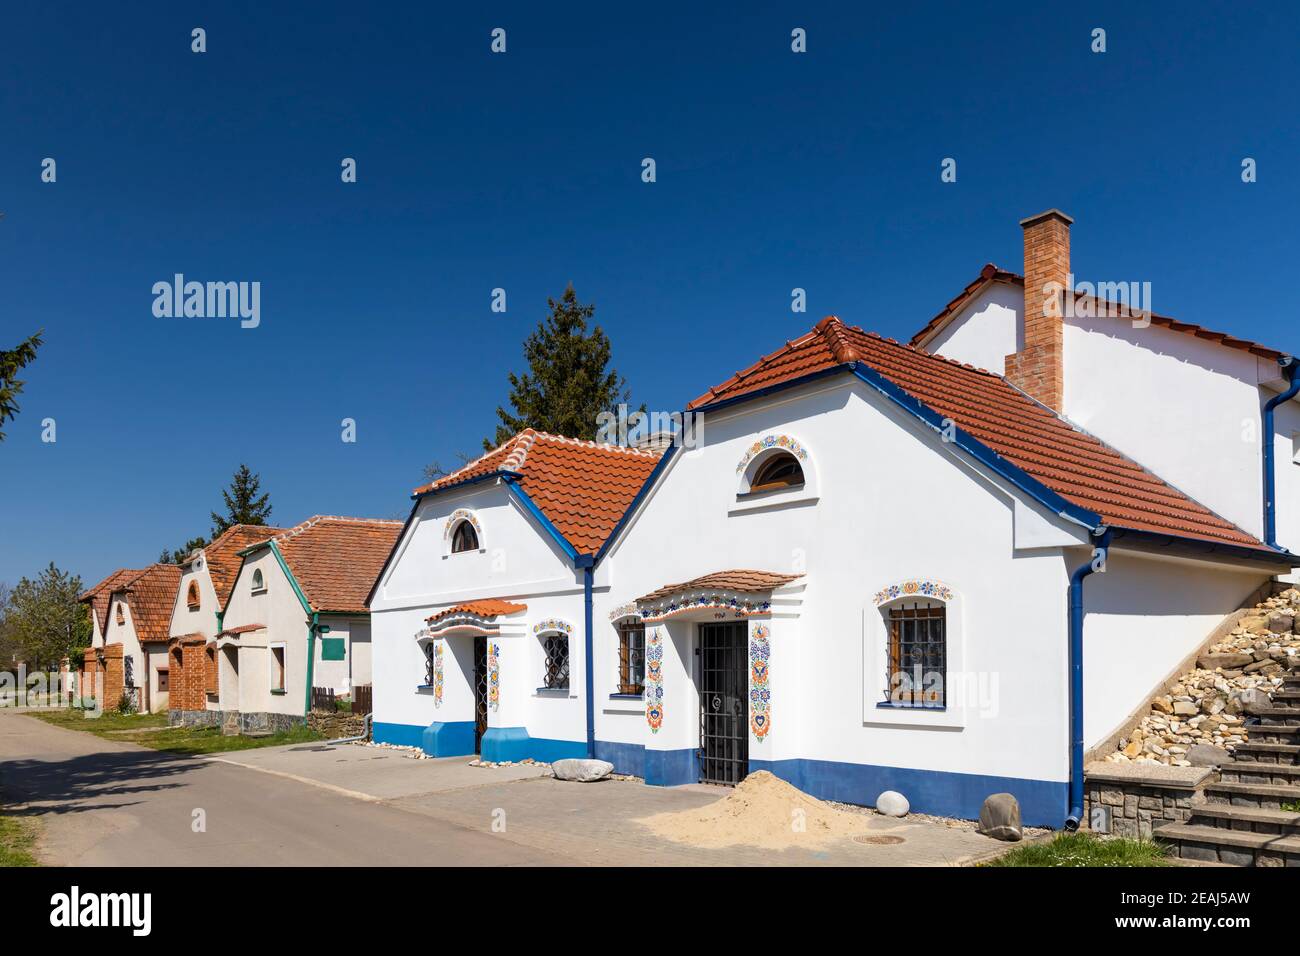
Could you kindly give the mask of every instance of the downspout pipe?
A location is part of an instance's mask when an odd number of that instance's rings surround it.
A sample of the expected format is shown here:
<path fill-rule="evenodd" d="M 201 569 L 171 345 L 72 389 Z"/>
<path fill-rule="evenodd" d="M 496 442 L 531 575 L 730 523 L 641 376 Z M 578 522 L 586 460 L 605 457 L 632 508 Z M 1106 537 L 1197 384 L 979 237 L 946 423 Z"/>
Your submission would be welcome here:
<path fill-rule="evenodd" d="M 583 571 L 584 595 L 584 667 L 586 734 L 586 750 L 588 759 L 595 759 L 594 696 L 594 678 L 593 655 L 594 638 L 593 603 L 594 555 L 579 555 L 575 562 L 575 566 Z"/>
<path fill-rule="evenodd" d="M 1281 393 L 1266 402 L 1263 409 L 1263 436 L 1264 512 L 1265 542 L 1271 547 L 1281 549 L 1276 539 L 1276 475 L 1275 452 L 1275 409 L 1300 393 L 1300 365 L 1292 356 L 1283 356 L 1278 360 L 1288 382 L 1288 387 Z"/>
<path fill-rule="evenodd" d="M 1070 580 L 1069 643 L 1070 709 L 1069 714 L 1070 748 L 1069 811 L 1063 827 L 1068 831 L 1077 831 L 1083 816 L 1084 768 L 1084 727 L 1083 640 L 1085 615 L 1084 580 L 1094 573 L 1105 573 L 1112 532 L 1103 525 L 1093 532 L 1096 544 L 1089 560 L 1074 571 Z"/>

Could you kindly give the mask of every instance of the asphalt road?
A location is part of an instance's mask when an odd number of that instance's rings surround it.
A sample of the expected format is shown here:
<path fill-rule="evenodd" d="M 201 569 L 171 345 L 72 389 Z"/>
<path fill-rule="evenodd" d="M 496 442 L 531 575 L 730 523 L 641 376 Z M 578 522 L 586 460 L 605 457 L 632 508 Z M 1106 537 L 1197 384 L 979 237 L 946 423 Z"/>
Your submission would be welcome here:
<path fill-rule="evenodd" d="M 508 841 L 503 837 L 377 802 L 366 802 L 306 784 L 231 765 L 165 754 L 59 727 L 0 708 L 0 789 L 9 808 L 39 818 L 43 832 L 38 857 L 48 865 L 91 866 L 153 866 L 572 865 L 575 859 Z"/>

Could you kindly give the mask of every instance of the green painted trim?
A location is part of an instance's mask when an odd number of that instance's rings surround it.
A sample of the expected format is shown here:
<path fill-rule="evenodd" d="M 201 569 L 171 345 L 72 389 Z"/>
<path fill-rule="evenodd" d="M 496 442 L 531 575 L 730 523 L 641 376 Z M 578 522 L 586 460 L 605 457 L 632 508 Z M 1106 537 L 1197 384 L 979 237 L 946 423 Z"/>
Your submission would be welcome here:
<path fill-rule="evenodd" d="M 319 613 L 312 613 L 310 622 L 308 626 L 307 643 L 307 660 L 305 698 L 305 707 L 304 714 L 311 714 L 311 699 L 314 674 L 314 640 L 319 624 Z"/>

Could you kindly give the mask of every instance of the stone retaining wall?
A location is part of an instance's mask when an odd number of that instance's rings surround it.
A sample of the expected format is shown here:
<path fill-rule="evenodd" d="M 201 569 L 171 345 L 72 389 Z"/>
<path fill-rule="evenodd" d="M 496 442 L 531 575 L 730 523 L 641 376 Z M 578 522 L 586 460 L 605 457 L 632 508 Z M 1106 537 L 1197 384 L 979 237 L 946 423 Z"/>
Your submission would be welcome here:
<path fill-rule="evenodd" d="M 1115 836 L 1139 839 L 1152 839 L 1153 828 L 1168 823 L 1183 823 L 1190 817 L 1193 807 L 1206 801 L 1201 788 L 1216 774 L 1209 768 L 1162 768 L 1163 771 L 1187 769 L 1195 772 L 1180 775 L 1091 772 L 1085 774 L 1084 825 L 1097 832 Z M 1100 816 L 1093 814 L 1096 807 L 1109 812 Z"/>
<path fill-rule="evenodd" d="M 361 736 L 365 731 L 365 722 L 364 715 L 340 712 L 332 713 L 313 711 L 306 718 L 306 725 L 326 739 L 335 739 Z"/>

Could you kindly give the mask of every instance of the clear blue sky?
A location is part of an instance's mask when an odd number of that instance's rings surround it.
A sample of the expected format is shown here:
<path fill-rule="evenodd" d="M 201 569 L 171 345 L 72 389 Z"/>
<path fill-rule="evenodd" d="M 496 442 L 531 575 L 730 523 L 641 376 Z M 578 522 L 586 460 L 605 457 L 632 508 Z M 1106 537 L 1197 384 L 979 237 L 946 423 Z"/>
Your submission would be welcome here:
<path fill-rule="evenodd" d="M 726 15 L 693 4 L 605 5 L 495 4 L 485 13 L 443 4 L 134 3 L 127 5 L 10 3 L 0 30 L 0 346 L 44 327 L 47 338 L 0 453 L 0 579 L 12 583 L 52 560 L 92 581 L 118 566 L 139 566 L 209 528 L 208 514 L 240 461 L 260 472 L 281 524 L 318 512 L 400 517 L 427 461 L 452 462 L 491 432 L 524 336 L 568 281 L 596 307 L 636 401 L 670 411 L 827 314 L 903 339 L 924 324 L 989 261 L 1020 269 L 1020 217 L 1055 205 L 1074 215 L 1073 260 L 1079 278 L 1152 281 L 1155 310 L 1290 350 L 1294 346 L 1298 208 L 1296 99 L 1300 16 L 1278 4 L 1088 4 L 1087 12 L 984 5 L 763 5 Z M 261 281 L 261 327 L 244 331 L 235 320 L 154 318 L 150 286 L 179 272 L 192 279 Z M 809 53 L 790 53 L 791 28 L 807 28 Z M 808 289 L 808 314 L 790 313 L 793 286 Z M 508 53 L 489 54 L 489 32 L 507 29 Z M 357 158 L 359 182 L 340 183 L 342 157 Z M 490 289 L 507 289 L 509 312 L 490 312 Z M 207 29 L 208 53 L 190 53 L 192 27 Z M 57 159 L 57 184 L 40 183 L 42 158 Z M 1259 182 L 1241 183 L 1240 161 L 1258 160 Z M 342 418 L 357 419 L 358 443 L 340 442 Z M 958 182 L 940 183 L 942 158 L 957 159 Z M 1107 29 L 1107 53 L 1090 52 L 1092 27 Z M 655 157 L 659 182 L 642 184 L 640 161 Z M 40 421 L 57 420 L 57 444 L 40 442 Z"/>

